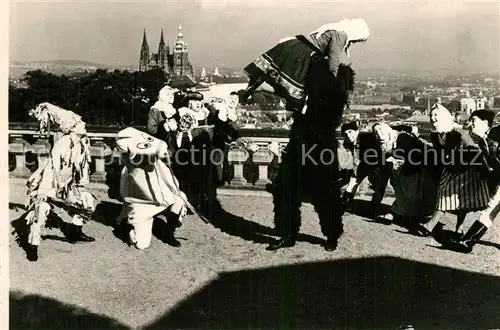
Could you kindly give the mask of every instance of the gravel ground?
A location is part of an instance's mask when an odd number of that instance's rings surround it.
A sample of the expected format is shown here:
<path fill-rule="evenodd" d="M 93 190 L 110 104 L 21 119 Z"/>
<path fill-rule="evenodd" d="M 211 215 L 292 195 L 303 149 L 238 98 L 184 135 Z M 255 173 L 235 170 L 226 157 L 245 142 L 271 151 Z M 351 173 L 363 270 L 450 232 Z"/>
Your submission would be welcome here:
<path fill-rule="evenodd" d="M 498 226 L 492 228 L 470 256 L 442 250 L 433 239 L 414 237 L 396 225 L 375 223 L 365 218 L 350 214 L 345 217 L 345 231 L 337 251 L 328 253 L 320 246 L 322 239 L 316 214 L 310 205 L 304 204 L 300 241 L 292 248 L 270 253 L 264 249 L 272 239 L 272 199 L 264 196 L 245 197 L 225 195 L 218 198 L 229 215 L 221 223 L 222 230 L 190 216 L 176 233 L 183 246 L 175 249 L 154 238 L 149 249 L 142 251 L 129 247 L 113 235 L 111 226 L 102 220 L 88 223 L 83 230 L 97 239 L 94 243 L 71 245 L 64 241 L 59 229 L 46 229 L 45 234 L 49 236 L 40 246 L 38 263 L 27 262 L 23 251 L 11 235 L 10 252 L 11 328 L 29 329 L 128 328 L 166 329 L 171 328 L 265 329 L 311 328 L 403 329 L 407 328 L 424 329 L 500 329 L 500 243 Z M 19 218 L 23 212 L 21 205 L 26 197 L 24 180 L 10 179 L 10 223 Z M 94 186 L 94 191 L 108 213 L 119 212 L 119 204 L 107 198 L 102 186 Z M 447 219 L 447 226 L 454 226 L 451 217 Z"/>

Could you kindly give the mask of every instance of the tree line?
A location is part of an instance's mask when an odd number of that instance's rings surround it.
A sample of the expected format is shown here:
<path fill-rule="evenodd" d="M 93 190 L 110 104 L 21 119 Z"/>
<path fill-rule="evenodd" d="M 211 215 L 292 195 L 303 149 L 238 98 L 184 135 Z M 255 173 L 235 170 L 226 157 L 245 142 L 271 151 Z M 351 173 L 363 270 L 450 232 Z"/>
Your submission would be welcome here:
<path fill-rule="evenodd" d="M 153 70 L 142 72 L 133 72 L 116 70 L 112 71 L 99 69 L 93 72 L 80 75 L 57 75 L 40 70 L 28 71 L 23 78 L 26 88 L 17 88 L 9 85 L 9 122 L 30 122 L 28 112 L 42 102 L 48 102 L 72 111 L 80 115 L 87 124 L 96 125 L 114 125 L 118 126 L 145 125 L 150 108 L 157 100 L 158 93 L 162 87 L 169 83 L 169 77 L 161 70 Z M 269 93 L 257 93 L 251 98 L 249 108 L 262 109 L 278 109 L 279 99 Z M 237 92 L 242 100 L 243 94 L 243 89 Z"/>

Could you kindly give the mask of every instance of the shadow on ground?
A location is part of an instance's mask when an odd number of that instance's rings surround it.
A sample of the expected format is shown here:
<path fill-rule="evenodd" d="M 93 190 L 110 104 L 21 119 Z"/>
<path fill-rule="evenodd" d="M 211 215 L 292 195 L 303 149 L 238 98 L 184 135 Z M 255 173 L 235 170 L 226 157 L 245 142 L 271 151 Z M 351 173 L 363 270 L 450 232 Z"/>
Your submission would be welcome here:
<path fill-rule="evenodd" d="M 275 238 L 269 236 L 277 236 L 276 229 L 262 225 L 258 223 L 233 214 L 226 211 L 217 200 L 214 204 L 214 218 L 212 222 L 213 226 L 221 231 L 230 235 L 239 237 L 245 240 L 252 241 L 256 243 L 267 244 L 271 244 L 275 242 Z M 314 236 L 300 233 L 297 237 L 297 241 L 307 242 L 311 244 L 319 245 L 324 244 L 324 240 Z"/>
<path fill-rule="evenodd" d="M 24 206 L 17 204 L 13 203 L 9 203 L 9 208 L 18 211 L 20 209 L 24 211 L 18 218 L 11 221 L 11 226 L 12 230 L 11 233 L 15 238 L 15 243 L 27 253 L 28 243 L 29 229 L 26 218 L 29 213 L 25 210 Z M 67 226 L 64 222 L 58 215 L 54 213 L 50 213 L 47 219 L 44 228 L 59 228 L 61 231 L 61 235 L 41 235 L 42 240 L 68 241 L 66 237 L 67 233 Z"/>
<path fill-rule="evenodd" d="M 102 315 L 97 315 L 79 307 L 64 304 L 54 299 L 43 297 L 36 295 L 26 295 L 20 292 L 10 292 L 9 297 L 9 301 L 10 305 L 9 309 L 10 313 L 9 328 L 12 329 L 78 329 L 129 329 L 131 328 L 121 324 L 117 321 Z"/>
<path fill-rule="evenodd" d="M 218 278 L 190 297 L 145 329 L 189 328 L 236 329 L 250 328 L 271 329 L 319 328 L 338 329 L 350 328 L 363 329 L 396 329 L 411 325 L 418 329 L 484 329 L 498 328 L 500 324 L 500 301 L 496 298 L 500 288 L 500 277 L 480 274 L 390 257 L 364 258 L 283 266 L 279 267 L 223 273 Z"/>
<path fill-rule="evenodd" d="M 270 244 L 276 241 L 274 238 L 269 236 L 276 236 L 276 232 L 273 228 L 262 225 L 258 223 L 233 214 L 224 209 L 217 199 L 212 206 L 214 216 L 211 225 L 223 232 L 232 236 L 236 236 L 248 241 L 263 244 Z M 113 226 L 121 210 L 122 204 L 118 202 L 103 201 L 98 204 L 96 208 L 96 221 L 108 226 Z M 299 234 L 297 240 L 319 245 L 325 242 L 320 238 L 305 234 Z M 161 225 L 155 221 L 153 232 L 157 238 L 161 238 Z"/>
<path fill-rule="evenodd" d="M 364 218 L 371 219 L 373 216 L 373 204 L 370 200 L 366 200 L 354 199 L 348 205 L 346 212 L 350 214 L 358 216 Z M 390 213 L 391 206 L 387 204 L 382 204 L 380 207 L 380 214 L 386 213 Z M 371 221 L 374 222 L 376 221 Z"/>

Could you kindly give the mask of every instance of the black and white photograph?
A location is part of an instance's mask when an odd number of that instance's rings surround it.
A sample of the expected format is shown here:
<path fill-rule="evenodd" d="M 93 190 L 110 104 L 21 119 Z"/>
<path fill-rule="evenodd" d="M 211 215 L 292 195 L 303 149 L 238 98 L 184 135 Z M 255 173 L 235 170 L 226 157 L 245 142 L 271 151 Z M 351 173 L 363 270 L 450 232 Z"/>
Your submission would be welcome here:
<path fill-rule="evenodd" d="M 7 132 L 0 184 L 6 204 L 1 230 L 1 327 L 8 329 L 370 329 L 413 330 L 500 329 L 500 162 L 500 1 L 454 1 L 185 0 L 146 1 L 12 0 L 2 4 L 1 58 L 2 96 Z"/>

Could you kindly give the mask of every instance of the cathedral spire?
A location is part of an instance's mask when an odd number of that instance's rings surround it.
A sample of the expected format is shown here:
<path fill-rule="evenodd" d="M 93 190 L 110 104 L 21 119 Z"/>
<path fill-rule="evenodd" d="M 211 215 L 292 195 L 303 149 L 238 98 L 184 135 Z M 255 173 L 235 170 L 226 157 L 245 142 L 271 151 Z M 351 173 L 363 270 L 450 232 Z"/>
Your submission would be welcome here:
<path fill-rule="evenodd" d="M 149 47 L 146 36 L 146 31 L 144 28 L 142 44 L 141 47 L 140 56 L 139 71 L 146 71 L 148 67 L 150 54 L 149 56 Z"/>
<path fill-rule="evenodd" d="M 165 43 L 164 38 L 163 29 L 161 29 L 161 33 L 159 45 L 159 51 L 163 49 L 164 47 L 165 49 Z"/>
<path fill-rule="evenodd" d="M 177 41 L 182 41 L 183 38 L 182 27 L 179 23 L 179 25 L 177 37 Z"/>
<path fill-rule="evenodd" d="M 142 44 L 141 49 L 143 50 L 147 48 L 149 52 L 149 46 L 147 40 L 146 33 L 146 29 L 144 29 L 143 36 Z"/>
<path fill-rule="evenodd" d="M 158 50 L 158 63 L 161 68 L 164 69 L 166 68 L 167 57 L 166 54 L 167 51 L 165 47 L 165 43 L 164 38 L 163 29 L 161 29 L 161 33 L 159 45 Z"/>

